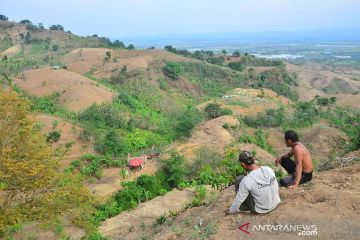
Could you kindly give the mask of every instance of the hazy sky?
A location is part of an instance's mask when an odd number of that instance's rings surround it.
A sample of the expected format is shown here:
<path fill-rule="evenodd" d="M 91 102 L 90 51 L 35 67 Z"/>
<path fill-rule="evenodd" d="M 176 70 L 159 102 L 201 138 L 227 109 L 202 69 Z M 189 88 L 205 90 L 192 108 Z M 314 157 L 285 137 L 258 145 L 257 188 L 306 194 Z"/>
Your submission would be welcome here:
<path fill-rule="evenodd" d="M 360 27 L 360 0 L 63 0 L 59 1 L 51 0 L 0 0 L 0 14 L 4 14 L 13 20 L 29 19 L 35 23 L 43 22 L 46 27 L 52 24 L 62 24 L 66 29 L 78 34 L 84 35 L 97 34 L 109 37 L 116 37 L 136 35 L 154 35 L 174 33 L 199 33 L 265 31 L 292 30 L 301 30 Z"/>

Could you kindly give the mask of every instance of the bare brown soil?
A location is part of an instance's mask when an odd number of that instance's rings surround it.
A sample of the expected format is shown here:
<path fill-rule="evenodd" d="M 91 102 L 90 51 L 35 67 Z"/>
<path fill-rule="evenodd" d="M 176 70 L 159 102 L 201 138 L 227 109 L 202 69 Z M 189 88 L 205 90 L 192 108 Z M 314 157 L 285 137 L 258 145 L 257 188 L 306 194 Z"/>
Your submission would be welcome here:
<path fill-rule="evenodd" d="M 336 129 L 331 127 L 325 122 L 320 123 L 308 128 L 300 130 L 298 132 L 300 139 L 309 149 L 312 155 L 314 161 L 316 158 L 320 163 L 324 163 L 330 160 L 332 154 L 337 153 L 339 146 L 344 144 L 347 138 L 345 134 Z M 280 155 L 288 152 L 290 149 L 286 147 L 284 140 L 284 132 L 278 129 L 269 129 L 267 141 L 270 146 Z"/>
<path fill-rule="evenodd" d="M 52 143 L 52 148 L 65 147 L 66 143 L 70 144 L 71 142 L 71 147 L 67 151 L 64 157 L 61 161 L 60 164 L 62 168 L 67 166 L 75 159 L 79 157 L 85 153 L 94 153 L 93 147 L 91 143 L 86 143 L 82 142 L 80 138 L 80 134 L 82 130 L 80 127 L 76 126 L 69 122 L 59 117 L 52 116 L 46 115 L 36 115 L 35 118 L 41 125 L 41 132 L 45 135 L 52 131 L 58 131 L 62 134 L 59 140 L 60 141 Z M 55 122 L 57 122 L 57 125 L 54 129 L 53 124 Z"/>
<path fill-rule="evenodd" d="M 20 44 L 17 44 L 13 46 L 0 53 L 0 57 L 7 56 L 7 57 L 11 57 L 19 53 L 20 53 L 21 49 L 21 48 Z"/>
<path fill-rule="evenodd" d="M 177 145 L 174 149 L 184 156 L 187 159 L 192 159 L 194 156 L 196 151 L 202 147 L 207 147 L 211 149 L 216 152 L 223 153 L 226 145 L 230 143 L 233 139 L 229 131 L 222 127 L 226 122 L 231 126 L 237 125 L 239 124 L 237 119 L 231 116 L 221 116 L 221 117 L 208 121 L 198 127 L 191 136 L 186 143 L 181 144 Z"/>
<path fill-rule="evenodd" d="M 249 213 L 241 213 L 227 216 L 223 213 L 230 206 L 235 194 L 232 186 L 220 193 L 219 198 L 215 200 L 208 206 L 193 208 L 182 213 L 172 222 L 162 229 L 154 238 L 163 240 L 178 239 L 189 239 L 189 238 L 222 240 L 239 239 L 272 239 L 276 240 L 299 239 L 357 239 L 360 232 L 360 193 L 358 190 L 360 186 L 359 182 L 360 178 L 360 164 L 358 164 L 338 169 L 317 173 L 313 181 L 305 186 L 301 186 L 294 190 L 280 188 L 281 203 L 278 208 L 270 213 L 263 215 L 253 215 Z M 288 224 L 312 225 L 316 226 L 318 235 L 314 236 L 299 236 L 298 232 L 270 231 L 259 231 L 253 230 L 253 225 L 284 225 Z M 250 222 L 249 229 L 249 235 L 239 230 L 240 225 Z M 201 221 L 202 223 L 201 227 L 196 227 Z"/>
<path fill-rule="evenodd" d="M 80 111 L 90 106 L 95 103 L 111 102 L 113 95 L 111 91 L 87 78 L 78 74 L 64 70 L 53 70 L 48 67 L 43 68 L 29 70 L 24 73 L 24 79 L 16 79 L 15 83 L 20 87 L 30 94 L 39 97 L 50 95 L 57 91 L 60 95 L 59 104 L 65 108 L 72 111 Z"/>
<path fill-rule="evenodd" d="M 337 69 L 338 70 L 329 69 L 319 64 L 313 63 L 307 63 L 309 64 L 299 65 L 287 64 L 287 70 L 295 73 L 298 75 L 299 85 L 297 89 L 301 101 L 310 101 L 317 95 L 325 97 L 337 97 L 336 105 L 340 106 L 360 109 L 360 98 L 359 94 L 353 94 L 360 90 L 360 75 L 358 71 L 345 70 Z M 334 85 L 339 88 L 339 92 L 328 94 L 323 90 Z M 348 92 L 341 92 L 348 88 Z M 340 83 L 336 83 L 333 81 L 340 81 Z"/>
<path fill-rule="evenodd" d="M 233 115 L 248 116 L 252 116 L 264 111 L 270 108 L 277 108 L 282 105 L 286 105 L 290 103 L 290 100 L 282 96 L 277 95 L 276 93 L 270 90 L 266 89 L 247 89 L 237 88 L 230 91 L 221 98 L 214 100 L 223 108 L 228 108 L 232 110 Z M 208 101 L 199 105 L 198 109 L 202 110 L 210 103 L 215 101 Z"/>

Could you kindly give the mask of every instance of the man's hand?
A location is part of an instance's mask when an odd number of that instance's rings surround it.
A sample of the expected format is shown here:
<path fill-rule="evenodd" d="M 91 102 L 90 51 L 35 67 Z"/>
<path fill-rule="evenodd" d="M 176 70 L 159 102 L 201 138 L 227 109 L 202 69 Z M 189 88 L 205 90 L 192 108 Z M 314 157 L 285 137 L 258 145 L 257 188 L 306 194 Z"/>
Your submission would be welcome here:
<path fill-rule="evenodd" d="M 293 189 L 294 189 L 298 187 L 298 184 L 294 184 L 289 186 L 286 188 Z"/>
<path fill-rule="evenodd" d="M 277 166 L 281 161 L 282 160 L 282 156 L 278 157 L 277 157 L 275 161 L 275 165 Z"/>
<path fill-rule="evenodd" d="M 225 215 L 230 215 L 231 214 L 229 209 L 228 209 L 224 211 Z"/>

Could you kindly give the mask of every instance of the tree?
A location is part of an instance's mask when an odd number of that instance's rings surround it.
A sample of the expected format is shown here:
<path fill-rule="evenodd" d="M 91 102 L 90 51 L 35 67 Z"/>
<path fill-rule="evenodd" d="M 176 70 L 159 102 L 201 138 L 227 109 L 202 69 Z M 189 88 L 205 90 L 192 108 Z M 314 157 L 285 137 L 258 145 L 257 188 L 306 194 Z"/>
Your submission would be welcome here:
<path fill-rule="evenodd" d="M 30 44 L 32 40 L 32 38 L 30 32 L 26 32 L 24 39 L 24 41 L 26 44 Z"/>
<path fill-rule="evenodd" d="M 110 51 L 106 51 L 106 54 L 105 61 L 109 61 L 111 57 L 111 52 Z"/>
<path fill-rule="evenodd" d="M 164 47 L 165 50 L 173 53 L 176 53 L 176 48 L 175 48 L 170 45 L 168 45 Z"/>
<path fill-rule="evenodd" d="M 44 23 L 38 23 L 38 29 L 43 30 L 45 29 L 44 25 L 42 24 Z"/>
<path fill-rule="evenodd" d="M 50 223 L 59 217 L 63 216 L 73 220 L 83 227 L 86 225 L 84 221 L 94 213 L 93 201 L 88 191 L 83 185 L 80 176 L 70 173 L 66 173 L 59 171 L 58 160 L 63 156 L 57 156 L 46 142 L 45 138 L 34 125 L 33 119 L 30 115 L 30 104 L 22 98 L 18 97 L 16 93 L 10 90 L 0 90 L 0 194 L 0 235 L 8 235 L 8 230 L 10 226 L 30 221 L 38 221 Z"/>
<path fill-rule="evenodd" d="M 2 20 L 7 21 L 8 19 L 8 17 L 4 15 L 0 14 L 0 20 Z"/>
<path fill-rule="evenodd" d="M 227 55 L 227 50 L 223 49 L 222 52 L 222 54 Z"/>
<path fill-rule="evenodd" d="M 240 57 L 241 55 L 241 54 L 238 50 L 232 53 L 234 54 L 231 54 L 235 57 Z"/>
<path fill-rule="evenodd" d="M 57 45 L 53 45 L 52 47 L 52 51 L 56 52 L 57 51 L 59 50 L 59 46 Z"/>
<path fill-rule="evenodd" d="M 25 20 L 21 20 L 20 23 L 23 24 L 27 24 L 25 25 L 29 24 L 32 25 L 32 22 L 30 20 L 26 19 Z"/>
<path fill-rule="evenodd" d="M 53 131 L 49 133 L 46 139 L 47 142 L 58 142 L 59 138 L 60 140 L 61 134 L 59 131 Z"/>
<path fill-rule="evenodd" d="M 205 107 L 204 112 L 206 116 L 213 119 L 218 117 L 222 115 L 220 105 L 215 103 L 210 103 Z"/>
<path fill-rule="evenodd" d="M 244 68 L 243 64 L 239 61 L 237 62 L 232 62 L 228 64 L 228 67 L 232 69 L 232 70 L 239 71 L 240 71 L 240 72 L 244 70 Z"/>
<path fill-rule="evenodd" d="M 129 44 L 127 48 L 127 49 L 131 50 L 135 49 L 135 46 L 133 44 Z"/>
<path fill-rule="evenodd" d="M 119 48 L 125 48 L 126 47 L 124 43 L 122 41 L 116 40 L 112 43 L 113 48 L 114 47 Z"/>
<path fill-rule="evenodd" d="M 52 25 L 48 28 L 51 30 L 55 30 L 64 31 L 64 27 L 62 25 L 56 24 L 58 25 Z"/>

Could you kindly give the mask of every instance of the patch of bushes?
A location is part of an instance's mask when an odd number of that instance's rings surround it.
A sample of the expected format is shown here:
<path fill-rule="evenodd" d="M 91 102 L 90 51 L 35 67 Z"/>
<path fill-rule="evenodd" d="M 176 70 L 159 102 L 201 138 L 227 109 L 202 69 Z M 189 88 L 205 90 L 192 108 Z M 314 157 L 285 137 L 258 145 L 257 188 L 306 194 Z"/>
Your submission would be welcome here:
<path fill-rule="evenodd" d="M 268 109 L 263 113 L 258 114 L 254 117 L 244 117 L 243 120 L 245 124 L 251 127 L 280 127 L 284 129 L 295 128 L 299 128 L 306 127 L 310 126 L 319 120 L 319 108 L 313 101 L 308 102 L 297 102 L 294 106 L 294 111 L 286 111 L 284 107 L 280 107 L 279 109 Z"/>
<path fill-rule="evenodd" d="M 267 67 L 285 67 L 285 64 L 280 60 L 271 60 L 263 58 L 259 58 L 252 55 L 246 55 L 242 57 L 241 58 L 239 62 L 245 66 L 249 66 L 260 67 L 260 66 Z"/>
<path fill-rule="evenodd" d="M 79 120 L 87 123 L 97 128 L 125 128 L 127 127 L 127 123 L 125 119 L 121 116 L 120 112 L 114 105 L 107 103 L 105 103 L 100 105 L 94 104 L 88 108 L 78 114 L 78 118 Z"/>
<path fill-rule="evenodd" d="M 97 212 L 93 215 L 92 222 L 98 226 L 102 220 L 103 221 L 108 218 L 119 214 L 124 211 L 134 209 L 139 203 L 150 200 L 157 196 L 163 195 L 168 191 L 180 185 L 184 182 L 184 178 L 185 170 L 183 164 L 184 158 L 174 153 L 172 153 L 170 158 L 162 162 L 162 167 L 155 175 L 151 176 L 143 175 L 134 181 L 123 183 L 124 189 L 115 194 L 107 203 L 97 206 Z"/>
<path fill-rule="evenodd" d="M 338 107 L 334 109 L 326 109 L 328 110 L 322 112 L 321 114 L 322 118 L 323 118 L 330 122 L 330 124 L 344 132 L 349 138 L 350 142 L 350 146 L 348 150 L 348 151 L 355 150 L 360 148 L 360 112 L 356 112 L 346 109 Z"/>
<path fill-rule="evenodd" d="M 53 114 L 58 111 L 59 111 L 59 108 L 57 107 L 57 103 L 60 96 L 60 94 L 56 92 L 57 93 L 51 94 L 53 95 L 37 98 L 34 97 L 30 98 L 32 100 L 31 111 L 39 111 L 43 113 L 49 114 Z"/>
<path fill-rule="evenodd" d="M 317 102 L 318 105 L 325 106 L 331 105 L 336 103 L 336 97 L 332 97 L 328 98 L 324 97 L 320 97 L 318 94 L 316 97 L 315 95 L 315 98 Z"/>
<path fill-rule="evenodd" d="M 175 127 L 176 137 L 176 138 L 185 137 L 190 137 L 193 129 L 200 123 L 202 119 L 202 115 L 199 111 L 194 108 L 189 107 L 186 111 L 177 117 L 177 122 Z"/>
<path fill-rule="evenodd" d="M 275 68 L 277 69 L 266 70 L 262 72 L 256 77 L 256 81 L 252 84 L 252 87 L 257 88 L 267 88 L 271 90 L 272 90 L 278 94 L 286 97 L 292 100 L 297 100 L 298 96 L 297 92 L 293 89 L 290 87 L 297 85 L 297 83 L 296 79 L 291 76 L 286 72 L 284 68 Z"/>
<path fill-rule="evenodd" d="M 232 113 L 231 109 L 227 109 L 227 108 L 222 109 L 220 106 L 220 104 L 214 103 L 210 103 L 204 108 L 204 112 L 205 116 L 211 119 L 212 119 L 225 115 L 232 115 Z"/>
<path fill-rule="evenodd" d="M 230 62 L 228 65 L 228 67 L 232 69 L 233 70 L 241 72 L 245 69 L 244 64 L 239 61 L 237 62 Z"/>
<path fill-rule="evenodd" d="M 48 142 L 58 142 L 59 138 L 60 140 L 61 134 L 61 133 L 57 131 L 52 131 L 47 135 L 46 140 Z"/>
<path fill-rule="evenodd" d="M 90 154 L 85 154 L 79 159 L 75 160 L 67 167 L 65 171 L 73 171 L 75 170 L 79 172 L 84 176 L 94 176 L 100 178 L 102 175 L 102 168 L 105 167 L 120 167 L 126 165 L 126 162 L 121 160 L 112 158 L 110 155 L 103 156 L 99 156 Z"/>
<path fill-rule="evenodd" d="M 206 61 L 212 64 L 219 65 L 219 66 L 223 66 L 224 62 L 225 62 L 225 58 L 222 56 L 218 57 L 210 57 L 206 59 Z"/>
<path fill-rule="evenodd" d="M 175 80 L 179 79 L 180 75 L 181 71 L 182 73 L 181 65 L 175 62 L 167 62 L 164 68 L 164 74 L 168 77 L 174 80 Z"/>
<path fill-rule="evenodd" d="M 222 189 L 231 185 L 234 181 L 236 177 L 243 173 L 243 169 L 239 163 L 238 158 L 237 160 L 238 155 L 238 151 L 236 147 L 229 147 L 225 153 L 225 158 L 218 167 L 214 167 L 206 163 L 198 174 L 197 183 L 200 184 L 210 185 L 217 189 Z"/>
<path fill-rule="evenodd" d="M 114 157 L 118 157 L 122 155 L 126 155 L 129 151 L 128 143 L 124 140 L 124 138 L 120 135 L 118 131 L 114 129 L 111 129 L 107 131 L 106 130 L 105 134 L 99 134 L 96 136 L 95 149 L 95 150 L 101 154 L 105 155 L 109 154 Z"/>
<path fill-rule="evenodd" d="M 272 155 L 276 155 L 276 153 L 271 146 L 267 144 L 266 140 L 266 136 L 263 130 L 262 129 L 258 129 L 254 137 L 246 133 L 241 135 L 239 139 L 239 142 L 243 143 L 247 143 L 254 144 L 259 147 L 272 154 Z"/>
<path fill-rule="evenodd" d="M 126 147 L 126 149 L 130 152 L 134 152 L 140 149 L 148 147 L 154 145 L 161 145 L 165 144 L 169 141 L 160 135 L 147 130 L 134 129 L 132 132 L 128 133 L 124 139 L 124 143 Z"/>

